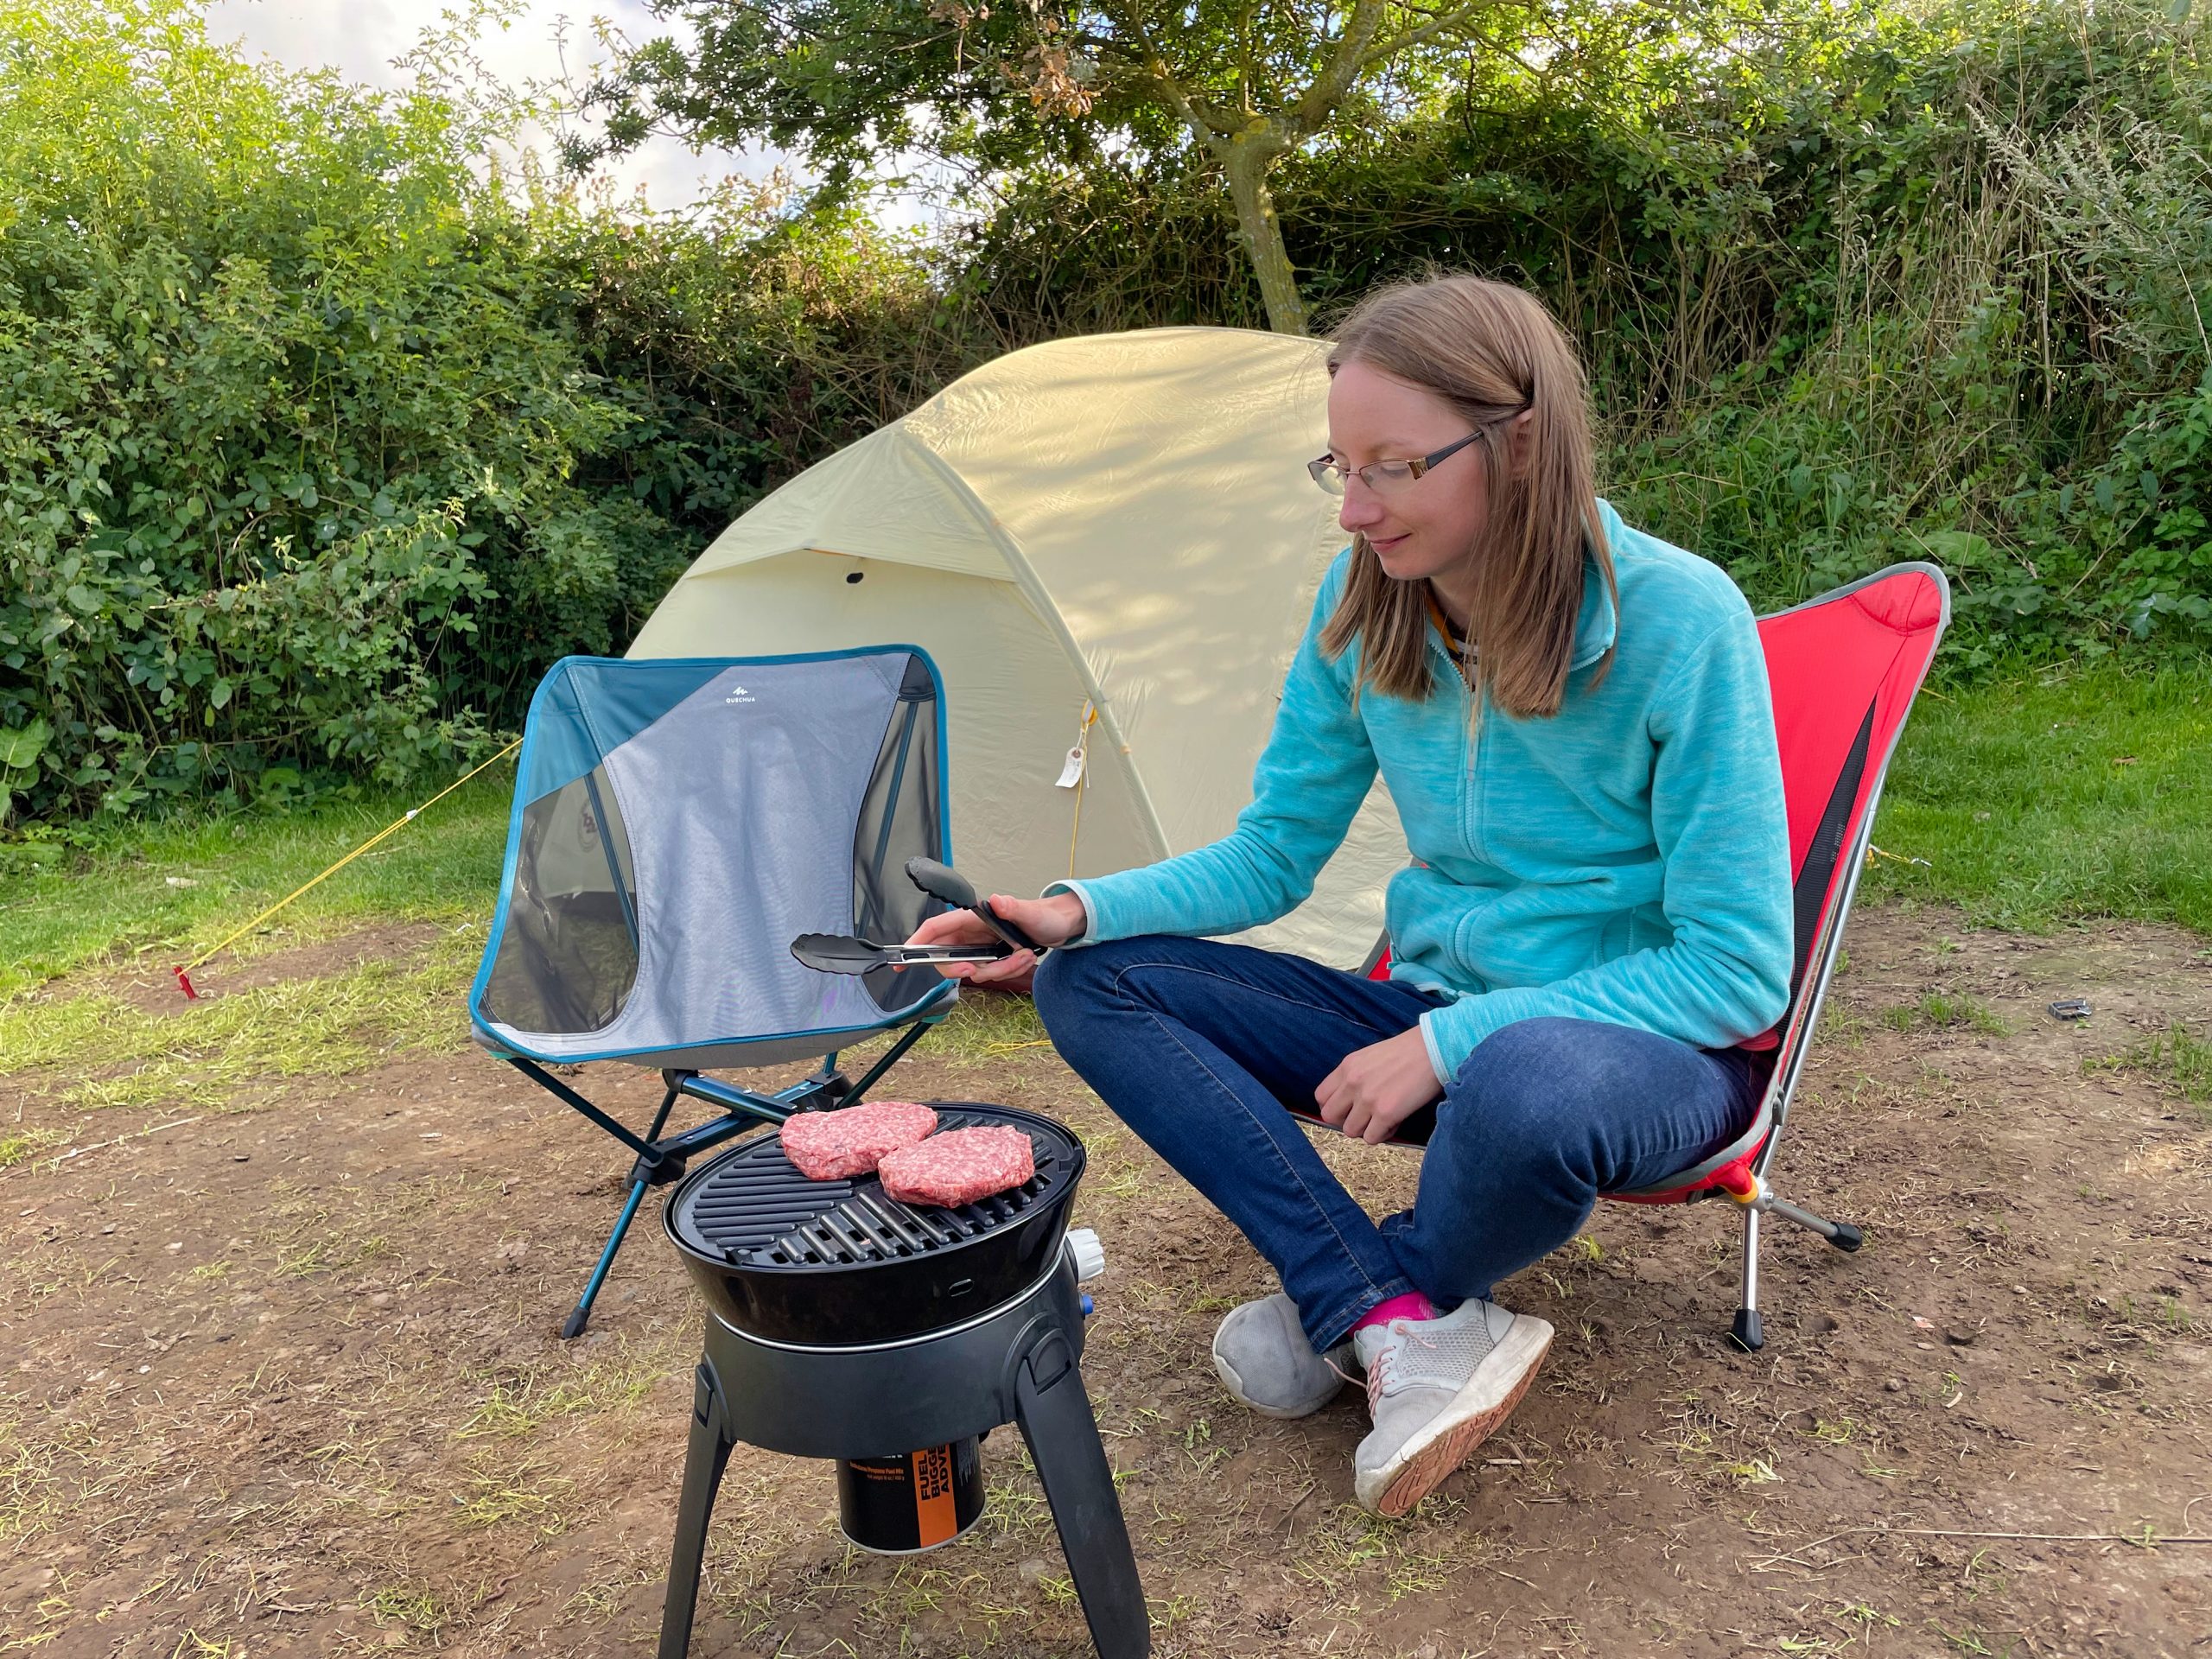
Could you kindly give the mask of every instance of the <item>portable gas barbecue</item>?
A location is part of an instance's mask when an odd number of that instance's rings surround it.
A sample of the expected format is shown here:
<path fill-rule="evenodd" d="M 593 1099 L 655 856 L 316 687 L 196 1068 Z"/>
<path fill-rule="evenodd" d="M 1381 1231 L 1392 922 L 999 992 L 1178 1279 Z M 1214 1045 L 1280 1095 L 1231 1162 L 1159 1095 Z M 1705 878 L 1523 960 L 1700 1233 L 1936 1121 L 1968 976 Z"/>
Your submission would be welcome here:
<path fill-rule="evenodd" d="M 890 1554 L 933 1548 L 961 1535 L 982 1510 L 979 1439 L 1009 1421 L 1019 1425 L 1044 1488 L 1101 1659 L 1136 1659 L 1150 1651 L 1148 1617 L 1109 1467 L 1077 1367 L 1090 1301 L 1077 1287 L 1103 1268 L 1096 1236 L 1065 1224 L 1085 1160 L 1080 1141 L 1052 1119 L 1001 1106 L 934 1102 L 942 1130 L 982 1125 L 1011 1125 L 1031 1136 L 1036 1174 L 1020 1187 L 957 1208 L 903 1204 L 886 1197 L 874 1177 L 810 1182 L 791 1167 L 773 1134 L 746 1141 L 691 1173 L 672 1193 L 663 1222 L 709 1306 L 659 1649 L 660 1659 L 687 1655 L 711 1504 L 734 1444 L 836 1461 L 842 1529 L 858 1547 Z"/>

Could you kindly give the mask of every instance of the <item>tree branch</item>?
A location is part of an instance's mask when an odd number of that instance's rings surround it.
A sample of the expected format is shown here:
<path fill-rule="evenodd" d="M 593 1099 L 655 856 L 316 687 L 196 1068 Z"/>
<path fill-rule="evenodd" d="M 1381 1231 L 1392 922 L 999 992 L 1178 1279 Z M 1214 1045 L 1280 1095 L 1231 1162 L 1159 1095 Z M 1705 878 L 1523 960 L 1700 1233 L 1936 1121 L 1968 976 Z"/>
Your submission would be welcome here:
<path fill-rule="evenodd" d="M 1303 94 L 1284 110 L 1282 117 L 1297 139 L 1319 131 L 1370 64 L 1370 47 L 1384 18 L 1384 0 L 1355 0 L 1343 35 L 1328 60 Z"/>
<path fill-rule="evenodd" d="M 1496 0 L 1473 0 L 1472 3 L 1456 4 L 1440 10 L 1425 22 L 1401 32 L 1390 39 L 1370 48 L 1357 67 L 1362 69 L 1376 67 L 1447 31 L 1456 32 L 1472 23 L 1480 15 L 1496 9 Z"/>
<path fill-rule="evenodd" d="M 1242 124 L 1218 108 L 1198 99 L 1175 75 L 1164 53 L 1152 37 L 1141 8 L 1111 0 L 1100 0 L 1098 10 L 1117 30 L 1134 41 L 1142 57 L 1141 63 L 1123 59 L 1128 73 L 1139 83 L 1151 88 L 1174 112 L 1198 141 L 1212 147 Z"/>

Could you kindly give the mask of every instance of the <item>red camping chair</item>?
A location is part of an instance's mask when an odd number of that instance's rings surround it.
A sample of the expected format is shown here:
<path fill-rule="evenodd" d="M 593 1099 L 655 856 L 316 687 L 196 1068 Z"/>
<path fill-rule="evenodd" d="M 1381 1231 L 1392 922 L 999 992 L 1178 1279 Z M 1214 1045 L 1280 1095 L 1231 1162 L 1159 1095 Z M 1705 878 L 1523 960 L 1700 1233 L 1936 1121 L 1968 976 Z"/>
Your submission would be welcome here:
<path fill-rule="evenodd" d="M 1732 1336 L 1747 1351 L 1764 1345 L 1757 1286 L 1760 1217 L 1770 1212 L 1820 1234 L 1841 1250 L 1856 1251 L 1863 1242 L 1859 1230 L 1785 1202 L 1772 1193 L 1766 1179 L 1821 1005 L 1867 849 L 1882 784 L 1904 721 L 1950 616 L 1948 582 L 1936 566 L 1917 563 L 1897 565 L 1758 622 L 1770 683 L 1783 777 L 1793 874 L 1795 955 L 1789 1005 L 1777 1027 L 1742 1046 L 1770 1056 L 1769 1080 L 1761 1104 L 1744 1134 L 1711 1157 L 1652 1186 L 1601 1195 L 1616 1202 L 1677 1204 L 1726 1195 L 1743 1207 L 1741 1300 Z M 1401 1129 L 1401 1143 L 1423 1143 L 1433 1116 L 1424 1111 Z M 1387 941 L 1370 972 L 1383 978 L 1389 969 Z"/>

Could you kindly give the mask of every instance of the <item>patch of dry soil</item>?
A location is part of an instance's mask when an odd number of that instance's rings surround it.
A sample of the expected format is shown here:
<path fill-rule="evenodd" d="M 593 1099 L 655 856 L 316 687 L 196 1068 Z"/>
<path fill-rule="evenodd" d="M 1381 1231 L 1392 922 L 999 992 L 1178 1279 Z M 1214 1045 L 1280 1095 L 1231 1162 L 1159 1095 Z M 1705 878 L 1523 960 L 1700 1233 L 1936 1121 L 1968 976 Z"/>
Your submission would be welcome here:
<path fill-rule="evenodd" d="M 2212 1546 L 2111 1540 L 2212 1535 L 2212 1124 L 2143 1071 L 2083 1069 L 2176 1019 L 2212 1016 L 2212 961 L 2191 935 L 2114 925 L 2034 939 L 1968 931 L 1945 912 L 1862 913 L 1776 1172 L 1781 1192 L 1866 1227 L 1856 1257 L 1777 1224 L 1765 1252 L 1766 1350 L 1746 1357 L 1724 1341 L 1735 1297 L 1735 1217 L 1726 1208 L 1602 1208 L 1583 1239 L 1504 1288 L 1560 1332 L 1545 1372 L 1503 1433 L 1407 1522 L 1375 1522 L 1351 1504 L 1351 1453 L 1365 1425 L 1356 1394 L 1297 1424 L 1256 1419 L 1223 1395 L 1205 1357 L 1220 1313 L 1273 1285 L 1249 1247 L 1122 1130 L 1045 1046 L 902 1063 L 897 1094 L 1001 1100 L 1064 1116 L 1093 1152 L 1077 1214 L 1108 1245 L 1084 1370 L 1117 1471 L 1163 1655 L 1787 1654 L 2202 1656 L 2212 1650 Z M 518 1076 L 473 1052 L 405 1060 L 267 1109 L 0 1172 L 0 1651 L 141 1659 L 440 1650 L 463 1656 L 650 1653 L 656 1631 L 689 1408 L 698 1313 L 676 1258 L 645 1216 L 583 1339 L 554 1335 L 619 1202 L 623 1156 Z M 975 1534 L 907 1562 L 860 1555 L 838 1537 L 829 1468 L 741 1448 L 718 1503 L 695 1655 L 1053 1656 L 1089 1652 L 1040 1495 L 1010 1433 L 986 1444 L 991 1505 Z M 164 1121 L 158 1114 L 79 1113 L 39 1089 L 16 1091 L 16 1116 L 88 1145 Z M 1332 1142 L 1330 1159 L 1378 1209 L 1410 1194 L 1413 1156 Z M 650 1076 L 599 1066 L 584 1081 L 641 1122 L 658 1096 Z M 2097 1004 L 2086 1027 L 2053 1020 L 2044 1005 L 2072 994 Z M 345 941 L 304 958 L 265 971 L 319 973 L 347 958 Z M 1966 998 L 2010 1029 L 1952 1022 Z"/>

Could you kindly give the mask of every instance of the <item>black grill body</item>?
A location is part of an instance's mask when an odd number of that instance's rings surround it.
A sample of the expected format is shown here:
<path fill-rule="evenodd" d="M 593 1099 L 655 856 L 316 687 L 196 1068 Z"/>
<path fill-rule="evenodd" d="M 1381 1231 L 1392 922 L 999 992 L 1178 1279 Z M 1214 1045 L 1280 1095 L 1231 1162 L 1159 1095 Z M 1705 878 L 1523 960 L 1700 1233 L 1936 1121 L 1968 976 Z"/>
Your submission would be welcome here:
<path fill-rule="evenodd" d="M 1078 1141 L 1050 1118 L 1007 1108 L 958 1102 L 935 1103 L 941 1131 L 988 1124 L 1020 1128 L 1031 1139 L 1037 1174 L 1020 1188 L 957 1208 L 905 1205 L 886 1196 L 874 1176 L 827 1182 L 810 1181 L 789 1164 L 773 1132 L 748 1140 L 685 1178 L 664 1211 L 664 1225 L 712 1310 L 736 1329 L 766 1339 L 817 1346 L 866 1344 L 942 1329 L 998 1306 L 1034 1282 L 1058 1249 L 1085 1157 Z"/>
<path fill-rule="evenodd" d="M 874 1181 L 811 1183 L 797 1177 L 771 1139 L 744 1143 L 696 1172 L 671 1196 L 664 1223 L 709 1304 L 658 1653 L 660 1659 L 686 1659 L 711 1505 L 733 1446 L 739 1440 L 795 1456 L 874 1460 L 967 1440 L 1009 1422 L 1018 1425 L 1046 1492 L 1084 1611 L 1101 1659 L 1141 1659 L 1150 1652 L 1148 1616 L 1113 1478 L 1078 1370 L 1086 1311 L 1065 1226 L 1084 1160 L 1080 1142 L 1050 1118 L 974 1103 L 932 1103 L 945 1128 L 984 1122 L 1017 1124 L 1032 1134 L 1038 1178 L 1019 1192 L 955 1211 L 893 1204 Z M 775 1164 L 813 1192 L 800 1194 L 774 1177 Z M 916 1330 L 918 1302 L 934 1312 L 936 1324 Z"/>

